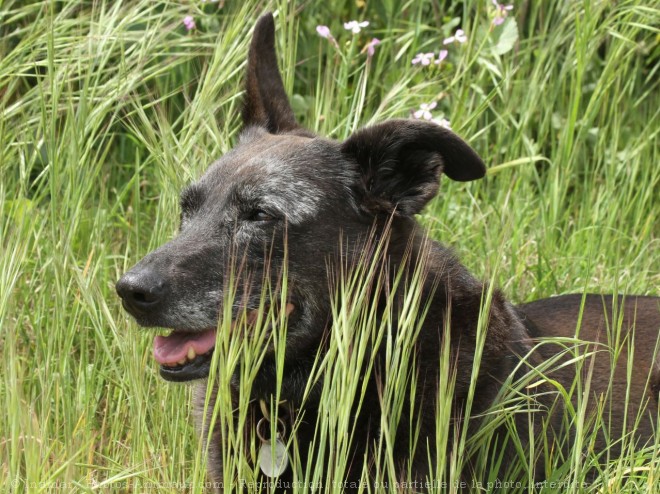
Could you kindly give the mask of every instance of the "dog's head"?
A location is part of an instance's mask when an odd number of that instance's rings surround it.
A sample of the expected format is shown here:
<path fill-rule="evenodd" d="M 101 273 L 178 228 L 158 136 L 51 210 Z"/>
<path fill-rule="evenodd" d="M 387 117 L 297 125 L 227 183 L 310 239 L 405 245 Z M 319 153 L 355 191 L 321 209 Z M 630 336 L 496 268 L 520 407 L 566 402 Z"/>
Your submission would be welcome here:
<path fill-rule="evenodd" d="M 308 351 L 319 342 L 330 317 L 330 295 L 327 266 L 337 259 L 341 238 L 348 247 L 342 253 L 350 252 L 351 241 L 366 236 L 377 221 L 391 217 L 394 230 L 398 220 L 406 224 L 436 193 L 441 172 L 453 180 L 466 181 L 482 178 L 486 168 L 477 154 L 454 133 L 433 123 L 413 120 L 394 120 L 358 131 L 342 143 L 318 137 L 298 126 L 283 86 L 276 60 L 273 17 L 268 13 L 257 22 L 250 50 L 243 118 L 244 128 L 236 147 L 210 166 L 200 180 L 186 188 L 181 195 L 181 227 L 178 236 L 144 258 L 118 281 L 117 290 L 125 307 L 141 325 L 174 329 L 169 337 L 156 336 L 153 355 L 161 365 L 161 375 L 168 380 L 183 381 L 207 377 L 229 274 L 240 287 L 232 313 L 234 318 L 240 310 L 254 311 L 259 306 L 261 281 L 278 275 L 286 259 L 287 291 L 281 308 L 288 313 L 287 354 Z"/>

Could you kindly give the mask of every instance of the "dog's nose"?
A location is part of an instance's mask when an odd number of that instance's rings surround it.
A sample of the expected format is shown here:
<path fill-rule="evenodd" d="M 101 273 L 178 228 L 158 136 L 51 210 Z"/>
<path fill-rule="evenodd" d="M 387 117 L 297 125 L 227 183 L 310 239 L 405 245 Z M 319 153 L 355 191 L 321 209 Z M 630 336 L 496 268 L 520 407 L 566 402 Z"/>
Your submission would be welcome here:
<path fill-rule="evenodd" d="M 137 271 L 133 270 L 126 273 L 121 278 L 116 284 L 116 290 L 118 294 L 122 299 L 125 307 L 131 314 L 135 315 L 155 309 L 163 299 L 166 292 L 166 284 L 160 275 L 153 270 L 148 268 L 144 268 Z"/>

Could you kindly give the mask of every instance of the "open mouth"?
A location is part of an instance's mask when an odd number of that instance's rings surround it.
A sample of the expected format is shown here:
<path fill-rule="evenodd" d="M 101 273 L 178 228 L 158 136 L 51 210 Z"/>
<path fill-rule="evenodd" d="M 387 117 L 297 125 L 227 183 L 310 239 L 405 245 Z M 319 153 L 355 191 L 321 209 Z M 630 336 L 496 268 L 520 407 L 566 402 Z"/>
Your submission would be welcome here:
<path fill-rule="evenodd" d="M 205 378 L 209 375 L 213 351 L 215 346 L 217 329 L 213 328 L 203 331 L 196 331 L 174 330 L 167 336 L 155 336 L 153 352 L 155 360 L 160 364 L 160 373 L 163 378 L 170 381 L 181 382 Z M 251 310 L 247 317 L 248 324 L 254 324 L 258 316 L 258 310 Z M 294 304 L 287 303 L 285 309 L 287 316 L 293 312 Z"/>
<path fill-rule="evenodd" d="M 167 336 L 156 336 L 154 340 L 154 358 L 160 365 L 160 375 L 167 380 L 180 382 L 208 377 L 213 350 L 216 339 L 216 329 L 210 329 L 202 332 L 173 331 Z"/>

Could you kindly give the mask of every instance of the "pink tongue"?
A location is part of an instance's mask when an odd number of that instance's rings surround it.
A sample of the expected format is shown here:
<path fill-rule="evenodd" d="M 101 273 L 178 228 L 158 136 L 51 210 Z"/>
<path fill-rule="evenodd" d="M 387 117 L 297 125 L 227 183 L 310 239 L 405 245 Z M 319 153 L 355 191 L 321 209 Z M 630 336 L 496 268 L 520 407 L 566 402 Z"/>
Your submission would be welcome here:
<path fill-rule="evenodd" d="M 172 365 L 184 359 L 187 355 L 189 347 L 192 347 L 197 355 L 205 354 L 214 347 L 216 339 L 216 330 L 213 329 L 198 333 L 173 332 L 167 336 L 156 336 L 154 340 L 154 356 L 156 361 L 160 364 L 167 364 Z"/>

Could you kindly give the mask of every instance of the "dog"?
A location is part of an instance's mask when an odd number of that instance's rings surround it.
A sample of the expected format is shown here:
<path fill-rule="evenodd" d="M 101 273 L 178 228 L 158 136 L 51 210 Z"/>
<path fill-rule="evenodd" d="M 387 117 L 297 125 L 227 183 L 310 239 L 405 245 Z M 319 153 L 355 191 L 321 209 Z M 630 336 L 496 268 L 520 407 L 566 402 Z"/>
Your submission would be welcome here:
<path fill-rule="evenodd" d="M 609 417 L 612 438 L 626 435 L 632 421 L 624 422 L 625 413 L 641 417 L 635 431 L 640 445 L 652 442 L 660 387 L 660 363 L 655 352 L 660 324 L 660 298 L 641 296 L 566 295 L 514 306 L 495 290 L 473 277 L 448 248 L 429 240 L 413 218 L 437 192 L 441 174 L 458 182 L 483 178 L 487 169 L 478 154 L 453 132 L 434 123 L 416 120 L 392 120 L 359 130 L 342 143 L 322 138 L 301 127 L 295 119 L 276 62 L 273 15 L 266 14 L 257 21 L 248 56 L 246 92 L 242 116 L 244 126 L 237 145 L 209 167 L 205 174 L 181 193 L 181 227 L 178 236 L 142 259 L 116 283 L 124 307 L 142 326 L 172 328 L 170 336 L 155 336 L 154 354 L 163 378 L 170 381 L 200 381 L 197 403 L 203 440 L 209 445 L 208 472 L 214 482 L 239 482 L 223 471 L 223 434 L 211 428 L 209 415 L 219 396 L 213 389 L 209 406 L 204 407 L 206 380 L 211 372 L 219 322 L 223 317 L 255 319 L 264 294 L 257 280 L 268 280 L 283 302 L 273 309 L 286 318 L 285 361 L 278 379 L 276 352 L 265 353 L 252 384 L 250 400 L 254 405 L 245 426 L 249 437 L 270 445 L 262 476 L 292 482 L 292 464 L 301 465 L 303 472 L 316 453 L 312 446 L 317 417 L 324 415 L 317 393 L 308 391 L 308 379 L 331 337 L 333 303 L 332 280 L 339 267 L 369 256 L 369 237 L 385 243 L 388 271 L 412 273 L 421 262 L 425 265 L 421 291 L 427 312 L 414 344 L 415 389 L 413 406 L 404 406 L 398 424 L 416 423 L 419 438 L 404 424 L 392 432 L 394 466 L 415 482 L 430 478 L 437 451 L 423 444 L 434 444 L 438 392 L 441 382 L 439 358 L 448 341 L 454 375 L 452 420 L 461 424 L 468 395 L 472 394 L 470 415 L 485 415 L 507 383 L 546 361 L 558 360 L 542 382 L 525 388 L 544 411 L 534 414 L 533 423 L 549 422 L 551 431 L 563 429 L 561 409 L 552 406 L 550 379 L 569 389 L 577 373 L 590 372 L 593 400 L 611 392 L 604 416 Z M 351 412 L 356 435 L 346 456 L 345 481 L 360 483 L 364 465 L 372 464 L 373 444 L 381 436 L 382 401 L 377 372 L 366 376 L 362 405 Z M 608 353 L 593 352 L 582 368 L 565 364 L 571 360 L 559 342 L 538 345 L 539 338 L 573 338 L 578 327 L 580 340 L 605 345 L 613 314 L 619 314 L 623 338 L 634 338 L 634 367 L 629 384 L 626 377 L 627 354 L 616 363 L 611 384 L 612 364 Z M 296 451 L 287 451 L 286 444 L 261 437 L 260 424 L 279 404 L 272 401 L 277 383 L 284 409 L 279 416 L 305 416 L 295 424 Z M 528 416 L 514 417 L 514 426 L 523 447 L 532 440 Z M 224 307 L 230 270 L 236 286 L 247 287 L 233 307 Z M 369 361 L 384 367 L 382 347 L 369 348 Z M 504 465 L 519 453 L 508 445 L 502 455 Z M 236 378 L 230 403 L 221 406 L 238 407 Z M 286 267 L 287 293 L 276 279 Z M 605 448 L 605 438 L 599 435 L 593 448 Z M 472 419 L 469 433 L 476 432 L 481 422 Z M 480 353 L 479 372 L 473 373 L 475 356 Z M 487 321 L 484 332 L 477 331 L 480 321 Z M 484 317 L 484 298 L 489 304 Z"/>

